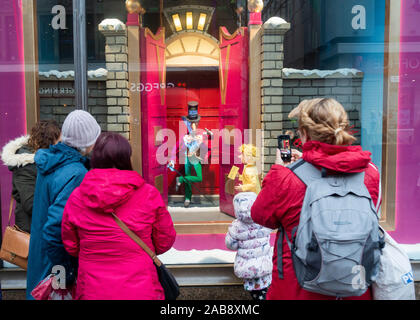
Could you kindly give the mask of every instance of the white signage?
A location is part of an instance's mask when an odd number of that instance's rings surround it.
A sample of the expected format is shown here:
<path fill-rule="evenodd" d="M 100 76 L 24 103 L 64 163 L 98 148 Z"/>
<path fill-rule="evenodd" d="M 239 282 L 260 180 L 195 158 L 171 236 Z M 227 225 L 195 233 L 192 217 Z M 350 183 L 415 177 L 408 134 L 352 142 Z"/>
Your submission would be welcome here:
<path fill-rule="evenodd" d="M 366 8 L 362 5 L 354 5 L 352 9 L 352 14 L 354 14 L 354 16 L 351 23 L 353 29 L 356 30 L 366 30 Z"/>
<path fill-rule="evenodd" d="M 53 17 L 51 24 L 53 29 L 57 30 L 62 29 L 67 29 L 66 26 L 66 10 L 64 6 L 60 5 L 55 5 L 52 9 L 51 13 L 55 14 L 57 15 Z"/>

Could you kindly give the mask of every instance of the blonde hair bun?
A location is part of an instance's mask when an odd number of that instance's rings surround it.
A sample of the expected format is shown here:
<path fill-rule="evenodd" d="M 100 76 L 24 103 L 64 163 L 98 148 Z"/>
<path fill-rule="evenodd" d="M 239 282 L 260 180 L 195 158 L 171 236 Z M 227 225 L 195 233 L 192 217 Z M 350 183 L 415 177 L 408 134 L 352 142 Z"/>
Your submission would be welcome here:
<path fill-rule="evenodd" d="M 304 100 L 294 109 L 289 114 L 289 118 L 297 118 L 299 123 L 299 131 L 305 131 L 310 139 L 333 145 L 349 145 L 356 141 L 356 138 L 348 132 L 349 126 L 348 115 L 344 108 L 339 102 L 332 98 L 314 98 L 316 99 Z"/>

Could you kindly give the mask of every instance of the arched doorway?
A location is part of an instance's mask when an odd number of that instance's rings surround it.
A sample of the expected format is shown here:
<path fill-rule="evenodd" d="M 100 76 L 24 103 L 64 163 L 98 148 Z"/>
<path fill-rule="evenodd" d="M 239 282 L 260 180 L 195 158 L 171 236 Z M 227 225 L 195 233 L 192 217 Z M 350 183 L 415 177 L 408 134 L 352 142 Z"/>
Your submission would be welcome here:
<path fill-rule="evenodd" d="M 187 101 L 199 101 L 199 112 L 201 119 L 199 126 L 200 130 L 206 128 L 210 130 L 219 129 L 220 125 L 219 111 L 220 101 L 219 74 L 219 66 L 220 50 L 218 41 L 210 35 L 199 32 L 180 32 L 166 40 L 166 56 L 167 88 L 166 93 L 167 115 L 167 127 L 175 132 L 179 141 L 179 126 L 185 126 L 181 121 L 181 116 L 187 115 Z M 206 195 L 207 199 L 214 199 L 214 204 L 218 204 L 215 196 L 219 194 L 219 164 L 211 164 L 211 157 L 208 164 L 203 164 L 203 182 L 194 184 L 193 193 L 193 202 L 196 194 Z M 175 186 L 176 175 L 168 172 L 168 189 L 169 199 L 183 201 L 183 188 L 176 193 Z M 177 163 L 176 168 L 183 174 L 184 166 Z M 210 155 L 218 158 L 217 152 Z"/>
<path fill-rule="evenodd" d="M 174 36 L 167 39 L 166 42 L 166 63 L 167 67 L 219 67 L 219 62 L 220 48 L 217 40 L 210 35 L 196 32 L 185 32 L 183 33 L 179 33 Z"/>

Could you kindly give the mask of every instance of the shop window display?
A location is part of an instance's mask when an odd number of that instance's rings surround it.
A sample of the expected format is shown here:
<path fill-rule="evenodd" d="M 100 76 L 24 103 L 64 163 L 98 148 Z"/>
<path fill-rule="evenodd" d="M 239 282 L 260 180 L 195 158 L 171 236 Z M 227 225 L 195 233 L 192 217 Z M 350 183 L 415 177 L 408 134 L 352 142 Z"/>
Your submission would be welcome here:
<path fill-rule="evenodd" d="M 227 177 L 233 165 L 243 170 L 238 149 L 243 144 L 254 144 L 260 152 L 257 165 L 260 184 L 274 162 L 278 135 L 290 134 L 292 148 L 303 150 L 297 132 L 297 122 L 287 118 L 287 114 L 303 100 L 319 97 L 334 97 L 344 106 L 349 115 L 352 133 L 363 148 L 372 152 L 372 161 L 381 171 L 383 200 L 380 222 L 399 243 L 403 243 L 413 259 L 420 259 L 419 237 L 416 231 L 420 226 L 420 217 L 417 211 L 420 186 L 418 140 L 418 69 L 420 65 L 417 45 L 420 39 L 415 23 L 420 15 L 418 1 L 349 0 L 253 1 L 191 0 L 141 1 L 141 12 L 119 0 L 86 1 L 86 57 L 88 65 L 88 111 L 95 116 L 103 131 L 116 131 L 130 139 L 133 147 L 133 167 L 163 195 L 179 234 L 173 250 L 162 256 L 166 264 L 201 264 L 232 263 L 235 253 L 226 248 L 224 241 L 228 227 L 234 219 L 233 200 L 241 181 Z M 1 144 L 28 132 L 37 119 L 53 119 L 62 124 L 68 113 L 76 109 L 72 0 L 37 0 L 37 7 L 22 5 L 15 1 L 2 0 L 0 26 L 1 100 Z M 203 140 L 201 148 L 209 154 L 204 158 L 200 156 L 200 168 L 185 160 L 185 155 L 177 154 L 173 167 L 168 168 L 172 146 L 196 129 Z M 5 228 L 11 177 L 4 165 L 1 169 L 2 221 Z M 182 116 L 191 116 L 191 102 L 197 102 L 200 124 L 191 131 Z M 31 58 L 28 47 L 37 49 Z M 198 178 L 188 185 L 188 176 Z M 275 232 L 270 241 L 274 244 Z"/>

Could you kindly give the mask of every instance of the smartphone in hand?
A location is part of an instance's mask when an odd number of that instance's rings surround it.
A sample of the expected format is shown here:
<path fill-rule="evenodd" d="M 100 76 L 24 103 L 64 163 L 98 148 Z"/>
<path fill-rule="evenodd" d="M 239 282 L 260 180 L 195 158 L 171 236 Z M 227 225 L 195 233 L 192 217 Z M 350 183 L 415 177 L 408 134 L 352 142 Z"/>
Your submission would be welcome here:
<path fill-rule="evenodd" d="M 290 135 L 279 135 L 278 138 L 278 148 L 280 151 L 281 157 L 284 163 L 285 162 L 291 162 L 292 155 L 291 148 L 291 140 Z"/>

